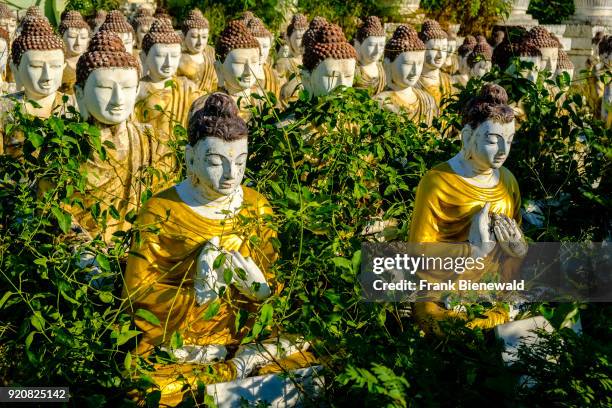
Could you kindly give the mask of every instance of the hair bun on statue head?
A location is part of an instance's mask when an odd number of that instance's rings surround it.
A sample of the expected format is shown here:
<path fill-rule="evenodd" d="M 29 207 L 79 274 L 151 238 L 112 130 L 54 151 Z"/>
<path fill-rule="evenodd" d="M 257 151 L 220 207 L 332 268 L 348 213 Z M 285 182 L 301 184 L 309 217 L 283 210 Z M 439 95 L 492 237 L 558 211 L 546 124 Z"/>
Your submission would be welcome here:
<path fill-rule="evenodd" d="M 193 148 L 199 141 L 209 137 L 214 137 L 222 139 L 226 141 L 234 141 L 248 137 L 248 128 L 245 121 L 239 115 L 239 110 L 235 101 L 229 95 L 219 92 L 210 95 L 201 97 L 194 101 L 189 114 L 188 131 L 188 139 L 189 143 Z"/>
<path fill-rule="evenodd" d="M 448 39 L 448 35 L 442 28 L 438 22 L 434 20 L 425 20 L 422 25 L 421 30 L 419 34 L 420 39 L 424 42 L 434 39 Z"/>
<path fill-rule="evenodd" d="M 229 22 L 223 31 L 219 35 L 216 46 L 216 52 L 219 60 L 224 61 L 228 54 L 235 49 L 255 49 L 259 50 L 259 43 L 247 28 L 242 20 L 234 20 Z"/>
<path fill-rule="evenodd" d="M 356 34 L 355 39 L 360 42 L 371 36 L 385 36 L 385 32 L 382 24 L 380 20 L 377 16 L 369 16 L 365 18 L 363 23 L 359 28 Z"/>
<path fill-rule="evenodd" d="M 21 29 L 21 33 L 11 45 L 11 57 L 14 64 L 18 66 L 24 53 L 30 50 L 39 50 L 43 51 L 50 50 L 59 50 L 64 51 L 64 45 L 63 40 L 59 36 L 55 34 L 47 19 L 33 16 L 22 19 Z"/>
<path fill-rule="evenodd" d="M 385 58 L 387 58 L 391 61 L 393 61 L 401 54 L 405 52 L 416 51 L 425 51 L 425 45 L 414 28 L 407 25 L 400 25 L 395 31 L 391 39 L 385 44 Z"/>
<path fill-rule="evenodd" d="M 305 52 L 303 58 L 303 65 L 305 69 L 311 72 L 316 68 L 319 63 L 328 58 L 339 59 L 356 59 L 357 55 L 353 46 L 348 43 L 342 29 L 337 25 L 332 23 L 328 23 L 313 31 L 308 43 L 308 47 L 305 46 Z"/>
<path fill-rule="evenodd" d="M 498 84 L 489 83 L 484 85 L 477 96 L 473 98 L 467 103 L 463 113 L 463 121 L 464 125 L 470 125 L 471 128 L 474 129 L 487 120 L 491 120 L 502 123 L 510 123 L 514 118 L 514 112 L 508 104 L 508 96 L 506 90 Z"/>

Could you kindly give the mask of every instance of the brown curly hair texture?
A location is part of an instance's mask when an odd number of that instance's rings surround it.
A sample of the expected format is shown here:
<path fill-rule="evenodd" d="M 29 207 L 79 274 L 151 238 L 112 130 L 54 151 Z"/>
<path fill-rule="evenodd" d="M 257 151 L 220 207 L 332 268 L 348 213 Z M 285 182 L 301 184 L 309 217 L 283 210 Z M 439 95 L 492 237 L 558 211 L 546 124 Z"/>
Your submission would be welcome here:
<path fill-rule="evenodd" d="M 0 27 L 0 39 L 4 39 L 8 45 L 10 44 L 9 33 L 8 31 L 3 28 Z"/>
<path fill-rule="evenodd" d="M 62 36 L 69 28 L 86 29 L 90 32 L 90 27 L 87 23 L 83 18 L 80 12 L 73 10 L 66 13 L 59 26 L 59 32 Z"/>
<path fill-rule="evenodd" d="M 291 36 L 293 32 L 297 29 L 305 30 L 309 28 L 308 22 L 306 16 L 302 14 L 298 13 L 299 14 L 294 14 L 289 25 L 288 26 L 286 31 L 287 35 L 287 39 Z"/>
<path fill-rule="evenodd" d="M 406 25 L 399 25 L 394 32 L 392 38 L 386 43 L 385 47 L 384 56 L 390 60 L 388 61 L 394 61 L 402 52 L 417 51 L 425 51 L 425 44 L 419 37 L 417 32 L 413 27 Z"/>
<path fill-rule="evenodd" d="M 11 47 L 11 57 L 15 66 L 18 66 L 24 53 L 30 50 L 64 50 L 64 45 L 63 40 L 59 36 L 55 34 L 47 19 L 36 17 L 27 17 L 22 22 L 22 30 L 20 36 L 15 39 Z"/>
<path fill-rule="evenodd" d="M 24 18 L 31 17 L 37 17 L 41 18 L 45 17 L 46 18 L 39 7 L 35 6 L 32 6 L 27 8 Z"/>
<path fill-rule="evenodd" d="M 243 21 L 244 24 L 248 26 L 248 24 L 252 19 L 256 17 L 256 15 L 251 11 L 244 11 L 238 19 L 242 21 Z"/>
<path fill-rule="evenodd" d="M 339 59 L 356 59 L 357 55 L 353 46 L 348 43 L 341 28 L 337 25 L 332 23 L 328 23 L 314 32 L 311 46 L 305 47 L 305 51 L 303 57 L 303 65 L 308 71 L 312 72 L 320 62 L 328 58 Z"/>
<path fill-rule="evenodd" d="M 154 44 L 181 44 L 182 40 L 180 36 L 175 32 L 169 20 L 165 19 L 155 19 L 149 31 L 144 37 L 142 41 L 142 49 L 146 55 Z"/>
<path fill-rule="evenodd" d="M 304 34 L 302 41 L 304 48 L 308 48 L 313 46 L 316 41 L 315 40 L 317 30 L 329 23 L 324 17 L 320 16 L 316 16 L 311 21 L 308 28 Z"/>
<path fill-rule="evenodd" d="M 168 20 L 172 23 L 172 18 L 167 9 L 163 7 L 159 6 L 161 7 L 157 7 L 154 13 L 153 17 L 157 19 L 164 19 Z"/>
<path fill-rule="evenodd" d="M 124 16 L 120 11 L 116 10 L 111 10 L 107 15 L 103 24 L 100 26 L 99 31 L 111 31 L 115 33 L 130 33 L 134 36 L 134 31 L 132 27 Z"/>
<path fill-rule="evenodd" d="M 256 39 L 250 32 L 241 20 L 235 20 L 229 22 L 218 38 L 216 46 L 216 53 L 220 61 L 223 61 L 232 50 L 237 49 L 250 49 L 255 48 L 259 50 L 259 43 Z"/>
<path fill-rule="evenodd" d="M 17 18 L 16 14 L 13 11 L 13 10 L 3 3 L 0 3 L 0 19 L 12 19 L 16 20 Z"/>
<path fill-rule="evenodd" d="M 139 7 L 134 14 L 133 18 L 134 20 L 141 17 L 153 17 L 153 12 L 151 9 L 144 7 Z"/>
<path fill-rule="evenodd" d="M 606 53 L 612 53 L 612 36 L 605 36 L 600 42 L 598 46 L 599 54 L 602 55 Z"/>
<path fill-rule="evenodd" d="M 132 20 L 132 26 L 134 30 L 135 31 L 136 31 L 142 26 L 151 26 L 152 24 L 155 20 L 152 16 L 141 16 Z"/>
<path fill-rule="evenodd" d="M 538 46 L 536 46 L 533 42 L 526 38 L 519 43 L 514 45 L 513 48 L 518 56 L 523 57 L 541 57 L 542 55 L 540 50 Z"/>
<path fill-rule="evenodd" d="M 83 86 L 93 70 L 101 68 L 132 68 L 136 70 L 140 79 L 141 73 L 141 69 L 140 62 L 131 54 L 126 51 L 122 41 L 118 35 L 111 31 L 100 31 L 94 35 L 89 44 L 87 52 L 81 55 L 77 63 L 76 72 L 76 84 Z"/>
<path fill-rule="evenodd" d="M 514 118 L 514 112 L 508 104 L 508 96 L 506 90 L 498 84 L 489 83 L 484 85 L 477 96 L 468 101 L 463 112 L 463 125 L 469 125 L 472 129 L 476 129 L 479 125 L 488 120 L 492 120 L 496 122 L 505 123 L 510 123 Z"/>
<path fill-rule="evenodd" d="M 248 29 L 254 37 L 264 38 L 267 37 L 273 37 L 272 33 L 266 28 L 262 20 L 258 17 L 253 17 L 247 24 Z"/>
<path fill-rule="evenodd" d="M 425 20 L 423 24 L 419 33 L 419 37 L 424 43 L 430 40 L 435 39 L 448 39 L 448 35 L 442 28 L 438 22 L 434 20 Z"/>
<path fill-rule="evenodd" d="M 242 139 L 248 137 L 248 128 L 245 121 L 239 115 L 239 111 L 235 101 L 229 96 L 220 92 L 216 92 L 210 95 L 200 97 L 199 99 L 204 98 L 203 107 L 201 101 L 196 100 L 193 105 L 193 110 L 189 113 L 188 132 L 188 141 L 190 146 L 194 147 L 199 141 L 209 137 L 214 137 L 219 138 L 225 141 L 233 141 Z"/>
<path fill-rule="evenodd" d="M 192 29 L 209 29 L 209 22 L 198 9 L 192 9 L 188 14 L 186 18 L 183 22 L 181 28 L 184 35 L 187 35 L 188 31 Z"/>
<path fill-rule="evenodd" d="M 541 26 L 535 26 L 527 33 L 526 38 L 529 41 L 534 45 L 539 48 L 558 48 L 560 44 L 558 41 L 554 39 L 546 28 Z"/>
<path fill-rule="evenodd" d="M 475 45 L 472 51 L 467 58 L 467 62 L 468 66 L 472 67 L 479 61 L 484 59 L 486 61 L 492 61 L 493 51 L 492 47 L 486 42 L 482 42 Z"/>
<path fill-rule="evenodd" d="M 567 54 L 564 50 L 560 49 L 559 51 L 557 67 L 559 69 L 569 70 L 570 69 L 574 69 L 575 67 L 571 60 L 569 58 Z"/>
<path fill-rule="evenodd" d="M 382 24 L 380 20 L 377 16 L 370 16 L 365 19 L 363 23 L 359 28 L 356 34 L 355 39 L 361 43 L 368 37 L 373 36 L 385 36 L 385 32 Z"/>
<path fill-rule="evenodd" d="M 457 51 L 459 56 L 461 57 L 465 57 L 467 55 L 472 52 L 477 43 L 477 41 L 475 37 L 471 35 L 469 35 L 464 38 L 462 45 L 458 47 Z"/>

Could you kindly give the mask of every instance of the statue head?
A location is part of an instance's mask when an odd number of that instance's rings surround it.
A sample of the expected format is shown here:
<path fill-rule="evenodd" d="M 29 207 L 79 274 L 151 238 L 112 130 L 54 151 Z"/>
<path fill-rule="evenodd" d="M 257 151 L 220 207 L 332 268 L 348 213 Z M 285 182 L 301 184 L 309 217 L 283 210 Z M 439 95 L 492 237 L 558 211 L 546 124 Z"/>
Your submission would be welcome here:
<path fill-rule="evenodd" d="M 385 47 L 385 67 L 389 84 L 392 89 L 397 90 L 412 87 L 417 83 L 423 68 L 425 56 L 425 45 L 418 36 L 418 34 L 414 28 L 406 25 L 400 25 L 394 32 L 392 37 Z"/>
<path fill-rule="evenodd" d="M 167 19 L 155 19 L 150 30 L 145 36 L 143 40 L 142 47 L 144 58 L 144 65 L 148 71 L 149 77 L 155 82 L 160 82 L 170 79 L 175 75 L 179 65 L 181 54 L 181 44 L 182 40 L 179 35 L 175 32 Z"/>
<path fill-rule="evenodd" d="M 247 23 L 247 27 L 253 36 L 255 37 L 259 44 L 260 52 L 260 65 L 263 66 L 267 62 L 270 52 L 272 46 L 273 36 L 271 32 L 266 28 L 261 19 L 257 17 L 252 17 Z M 260 71 L 263 75 L 263 67 Z"/>
<path fill-rule="evenodd" d="M 361 65 L 366 65 L 380 61 L 385 51 L 385 46 L 386 38 L 384 29 L 379 18 L 375 16 L 369 16 L 364 21 L 357 31 L 355 38 L 355 48 L 358 56 L 358 60 Z"/>
<path fill-rule="evenodd" d="M 195 54 L 202 53 L 208 43 L 209 33 L 209 22 L 198 9 L 195 9 L 190 11 L 182 25 L 182 30 L 184 37 L 183 44 L 186 51 L 191 54 Z"/>
<path fill-rule="evenodd" d="M 11 48 L 11 68 L 18 83 L 23 86 L 27 97 L 31 99 L 40 99 L 55 93 L 61 85 L 63 72 L 65 67 L 64 46 L 62 39 L 54 33 L 47 20 L 36 17 L 27 17 L 22 23 L 21 34 L 14 41 Z"/>
<path fill-rule="evenodd" d="M 287 40 L 290 50 L 293 56 L 301 56 L 304 52 L 303 37 L 305 32 L 309 28 L 307 18 L 302 14 L 295 14 L 292 18 L 290 23 L 287 28 L 286 32 Z"/>
<path fill-rule="evenodd" d="M 240 118 L 238 108 L 232 98 L 225 94 L 217 92 L 207 96 L 203 106 L 195 102 L 189 115 L 188 132 L 188 144 L 185 150 L 187 176 L 194 188 L 199 190 L 202 195 L 212 200 L 225 196 L 231 195 L 239 189 L 245 172 L 248 152 L 248 128 L 244 120 Z"/>
<path fill-rule="evenodd" d="M 315 16 L 311 21 L 308 28 L 304 34 L 302 41 L 303 48 L 308 48 L 312 46 L 316 43 L 316 36 L 319 29 L 330 23 L 322 16 Z"/>
<path fill-rule="evenodd" d="M 111 31 L 118 35 L 121 39 L 127 52 L 132 54 L 134 43 L 134 31 L 132 27 L 128 22 L 122 13 L 118 10 L 113 10 L 108 13 L 104 22 L 100 27 L 98 31 Z"/>
<path fill-rule="evenodd" d="M 105 21 L 108 13 L 104 10 L 98 10 L 95 15 L 93 19 L 90 20 L 90 24 L 93 28 L 93 33 L 96 33 Z"/>
<path fill-rule="evenodd" d="M 145 36 L 150 30 L 154 20 L 152 16 L 143 15 L 135 18 L 132 22 L 132 26 L 135 33 L 135 42 L 134 46 L 139 49 L 143 48 L 142 47 L 142 42 Z"/>
<path fill-rule="evenodd" d="M 559 76 L 566 72 L 569 74 L 570 79 L 574 78 L 573 77 L 575 66 L 569 58 L 567 54 L 564 50 L 560 49 L 559 52 L 559 57 L 557 66 L 557 70 L 554 76 Z"/>
<path fill-rule="evenodd" d="M 591 53 L 596 56 L 599 55 L 599 43 L 604 39 L 605 35 L 604 31 L 597 31 L 591 41 L 591 45 L 592 49 Z"/>
<path fill-rule="evenodd" d="M 456 54 L 458 46 L 457 43 L 457 39 L 456 35 L 454 31 L 450 29 L 449 28 L 446 32 L 448 37 L 447 46 L 447 57 L 444 65 L 449 68 L 451 67 L 453 63 L 453 59 L 449 57 L 455 54 Z"/>
<path fill-rule="evenodd" d="M 241 20 L 235 20 L 229 22 L 220 35 L 216 45 L 216 52 L 219 60 L 216 66 L 218 73 L 226 88 L 245 90 L 252 88 L 256 83 L 256 79 L 263 76 L 260 72 L 260 52 L 259 43 L 256 39 L 248 30 Z"/>
<path fill-rule="evenodd" d="M 612 36 L 605 36 L 598 45 L 599 55 L 602 63 L 608 68 L 612 67 Z"/>
<path fill-rule="evenodd" d="M 464 39 L 463 43 L 457 50 L 459 58 L 459 64 L 458 68 L 460 73 L 465 75 L 469 74 L 470 69 L 467 63 L 467 59 L 469 55 L 477 44 L 476 38 L 471 35 L 467 35 Z"/>
<path fill-rule="evenodd" d="M 92 118 L 103 124 L 110 125 L 117 125 L 126 121 L 133 111 L 139 89 L 140 63 L 131 53 L 126 52 L 124 45 L 118 35 L 110 31 L 98 31 L 91 40 L 87 51 L 77 61 L 75 92 L 80 112 L 85 119 Z"/>
<path fill-rule="evenodd" d="M 90 38 L 90 28 L 78 11 L 71 10 L 66 13 L 59 26 L 59 30 L 65 44 L 65 52 L 68 57 L 75 57 L 80 55 L 87 50 L 88 45 Z"/>
<path fill-rule="evenodd" d="M 434 20 L 425 20 L 419 33 L 420 39 L 424 42 L 426 50 L 425 53 L 425 62 L 424 67 L 428 70 L 439 70 L 444 64 L 447 57 L 448 38 L 447 33 L 443 30 L 438 22 Z"/>
<path fill-rule="evenodd" d="M 542 53 L 539 51 L 541 50 L 528 40 L 524 40 L 515 47 L 520 60 L 524 62 L 528 62 L 532 64 L 532 68 L 523 71 L 522 70 L 520 74 L 524 77 L 534 82 L 537 80 L 539 71 L 541 70 L 543 65 L 542 60 Z"/>
<path fill-rule="evenodd" d="M 478 95 L 469 101 L 463 112 L 462 149 L 463 158 L 474 164 L 479 169 L 497 169 L 501 167 L 509 155 L 512 141 L 515 131 L 514 111 L 508 104 L 508 97 L 505 89 L 496 84 L 485 84 Z"/>
<path fill-rule="evenodd" d="M 527 34 L 526 39 L 539 49 L 542 56 L 541 63 L 541 70 L 547 70 L 553 74 L 556 72 L 558 59 L 558 52 L 561 44 L 549 33 L 547 29 L 541 26 L 535 26 Z"/>
<path fill-rule="evenodd" d="M 328 23 L 313 32 L 312 41 L 306 49 L 303 58 L 303 64 L 304 68 L 301 75 L 304 87 L 309 91 L 311 95 L 318 96 L 330 93 L 334 89 L 340 86 L 350 87 L 353 83 L 357 54 L 354 48 L 347 41 L 341 28 L 334 24 Z"/>
<path fill-rule="evenodd" d="M 0 3 L 0 28 L 6 30 L 9 34 L 9 39 L 13 39 L 15 35 L 16 27 L 17 29 L 17 17 L 11 8 L 9 8 L 5 3 Z"/>
<path fill-rule="evenodd" d="M 466 61 L 468 66 L 470 70 L 470 76 L 473 77 L 479 78 L 483 76 L 491 70 L 492 66 L 492 58 L 493 50 L 491 46 L 486 42 L 480 42 L 474 46 L 473 50 L 468 56 Z"/>
<path fill-rule="evenodd" d="M 163 7 L 159 6 L 155 9 L 155 11 L 153 17 L 156 19 L 163 20 L 167 20 L 167 21 L 171 26 L 172 24 L 172 18 L 167 9 Z"/>

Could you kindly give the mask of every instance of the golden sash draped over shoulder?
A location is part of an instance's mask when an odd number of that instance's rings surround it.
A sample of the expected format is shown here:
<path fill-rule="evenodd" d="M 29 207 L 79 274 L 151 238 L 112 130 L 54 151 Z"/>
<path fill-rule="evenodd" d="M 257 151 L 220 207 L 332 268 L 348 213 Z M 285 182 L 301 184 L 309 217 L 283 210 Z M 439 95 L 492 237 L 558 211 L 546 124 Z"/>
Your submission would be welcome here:
<path fill-rule="evenodd" d="M 453 90 L 451 78 L 446 72 L 440 71 L 440 82 L 434 85 L 430 85 L 423 82 L 422 77 L 417 83 L 416 87 L 430 94 L 435 100 L 437 105 L 439 106 L 443 98 L 448 96 L 452 94 Z"/>
<path fill-rule="evenodd" d="M 125 121 L 125 125 L 101 130 L 101 143 L 108 141 L 114 143 L 115 149 L 106 148 L 107 156 L 106 160 L 102 160 L 98 157 L 89 160 L 80 167 L 85 172 L 87 181 L 86 194 L 80 197 L 83 202 L 85 210 L 75 206 L 69 209 L 75 220 L 93 237 L 101 232 L 105 242 L 110 242 L 113 233 L 117 231 L 127 231 L 131 225 L 124 218 L 131 211 L 137 211 L 140 207 L 140 198 L 145 188 L 141 181 L 144 168 L 149 164 L 149 135 L 151 129 Z M 101 212 L 113 205 L 119 214 L 118 220 L 110 216 L 106 217 L 106 227 L 102 232 L 98 223 L 93 217 L 89 210 L 96 203 L 100 204 Z"/>
<path fill-rule="evenodd" d="M 418 187 L 409 235 L 409 241 L 413 243 L 449 243 L 450 245 L 435 247 L 426 246 L 430 256 L 455 257 L 469 257 L 471 252 L 470 246 L 467 241 L 472 218 L 487 202 L 491 204 L 490 211 L 499 214 L 504 214 L 520 223 L 520 205 L 521 201 L 518 183 L 510 171 L 504 167 L 500 167 L 500 179 L 498 184 L 491 188 L 482 188 L 470 184 L 454 172 L 449 163 L 445 162 L 431 169 L 422 179 Z M 440 333 L 437 321 L 453 316 L 463 318 L 460 313 L 446 310 L 433 302 L 420 302 L 414 304 L 414 314 L 417 321 L 425 329 Z M 476 281 L 486 274 L 498 272 L 501 262 L 505 267 L 512 268 L 517 267 L 520 260 L 506 257 L 497 246 L 485 260 L 486 269 L 466 271 L 460 279 L 470 279 Z M 472 320 L 467 326 L 489 328 L 507 321 L 507 313 L 494 308 L 485 314 L 486 318 Z M 458 279 L 454 271 L 427 271 L 426 276 L 418 276 L 432 282 L 439 282 Z"/>
<path fill-rule="evenodd" d="M 389 91 L 383 92 L 375 98 L 383 101 L 383 108 L 396 112 L 400 110 L 407 112 L 412 120 L 418 123 L 420 122 L 424 122 L 431 126 L 434 117 L 436 117 L 439 113 L 439 109 L 433 97 L 422 89 L 412 88 L 417 98 L 416 102 L 412 104 L 406 103 L 395 91 Z"/>
<path fill-rule="evenodd" d="M 280 81 L 276 72 L 269 63 L 265 63 L 263 67 L 264 73 L 264 88 L 266 93 L 270 92 L 276 96 L 279 101 L 281 88 Z"/>
<path fill-rule="evenodd" d="M 204 53 L 204 63 L 199 63 L 194 60 L 191 55 L 187 53 L 182 53 L 177 73 L 178 76 L 183 76 L 189 79 L 195 83 L 200 91 L 207 93 L 213 93 L 217 88 L 218 84 L 218 80 L 214 65 L 214 60 L 209 58 L 208 54 Z"/>
<path fill-rule="evenodd" d="M 214 65 L 214 61 L 216 60 L 216 52 L 214 47 L 210 45 L 207 44 L 204 49 L 203 52 L 210 62 L 211 61 Z"/>
<path fill-rule="evenodd" d="M 186 128 L 188 119 L 188 112 L 194 100 L 202 94 L 191 80 L 183 77 L 175 77 L 172 81 L 172 85 L 161 89 L 154 88 L 148 76 L 141 80 L 141 98 L 136 102 L 135 113 L 139 122 L 152 125 L 153 130 L 150 143 L 151 155 L 151 166 L 161 174 L 153 184 L 153 192 L 160 191 L 174 184 L 178 169 L 178 164 L 176 159 L 175 150 L 172 145 L 178 141 L 173 128 L 177 123 Z M 161 111 L 155 107 L 160 106 Z"/>
<path fill-rule="evenodd" d="M 377 62 L 376 65 L 378 72 L 378 77 L 370 77 L 363 69 L 361 65 L 357 64 L 355 71 L 355 76 L 354 83 L 353 87 L 359 89 L 365 89 L 369 90 L 370 95 L 376 95 L 380 93 L 385 89 L 386 85 L 386 76 L 384 68 L 382 62 Z"/>
<path fill-rule="evenodd" d="M 78 56 L 77 58 L 70 58 L 66 59 L 66 66 L 64 69 L 62 77 L 62 84 L 60 88 L 60 91 L 66 94 L 70 95 L 74 94 L 74 86 L 76 82 L 76 64 L 78 60 Z"/>

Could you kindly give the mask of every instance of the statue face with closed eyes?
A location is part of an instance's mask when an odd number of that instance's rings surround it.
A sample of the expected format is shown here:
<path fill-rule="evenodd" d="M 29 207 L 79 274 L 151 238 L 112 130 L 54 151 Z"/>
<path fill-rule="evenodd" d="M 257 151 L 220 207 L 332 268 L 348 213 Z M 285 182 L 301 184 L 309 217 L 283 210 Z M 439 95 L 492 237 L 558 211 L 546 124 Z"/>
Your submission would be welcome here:
<path fill-rule="evenodd" d="M 172 78 L 175 75 L 179 65 L 181 54 L 181 48 L 180 44 L 164 44 L 158 43 L 151 47 L 146 55 L 145 64 L 148 69 L 149 75 L 153 81 L 158 82 Z"/>
<path fill-rule="evenodd" d="M 247 49 L 235 49 L 229 52 L 220 67 L 223 80 L 229 88 L 237 89 L 249 89 L 256 84 L 256 78 L 263 76 L 258 72 L 261 70 L 260 61 L 260 52 L 259 48 L 251 48 Z"/>
<path fill-rule="evenodd" d="M 425 57 L 425 51 L 409 51 L 399 54 L 391 63 L 387 58 L 386 62 L 389 67 L 391 78 L 391 83 L 397 87 L 402 88 L 412 87 L 417 83 L 423 68 Z"/>
<path fill-rule="evenodd" d="M 464 154 L 466 159 L 474 163 L 475 167 L 481 169 L 499 169 L 508 158 L 515 131 L 515 120 L 505 124 L 492 119 L 488 119 L 472 130 L 471 125 L 466 125 L 462 132 L 463 146 Z"/>
<path fill-rule="evenodd" d="M 351 87 L 353 83 L 355 71 L 356 60 L 352 58 L 348 59 L 339 59 L 327 58 L 320 62 L 312 72 L 303 71 L 302 76 L 304 85 L 312 95 L 317 96 L 328 94 L 336 88 L 340 86 Z"/>
<path fill-rule="evenodd" d="M 62 77 L 65 64 L 64 54 L 63 50 L 55 49 L 57 50 L 30 50 L 25 52 L 22 56 L 18 66 L 14 71 L 16 76 L 16 81 L 24 87 L 27 97 L 33 99 L 40 99 L 55 93 L 61 85 Z"/>

